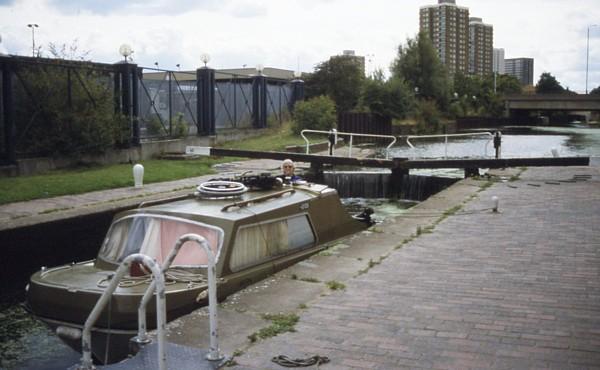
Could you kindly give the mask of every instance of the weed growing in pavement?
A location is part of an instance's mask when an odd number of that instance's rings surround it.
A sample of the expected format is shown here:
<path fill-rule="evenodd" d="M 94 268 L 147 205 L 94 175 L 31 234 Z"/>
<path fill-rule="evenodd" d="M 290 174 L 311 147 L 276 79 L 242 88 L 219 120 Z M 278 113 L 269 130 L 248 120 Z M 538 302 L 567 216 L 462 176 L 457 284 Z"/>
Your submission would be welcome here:
<path fill-rule="evenodd" d="M 300 278 L 301 281 L 313 283 L 319 283 L 320 281 L 320 280 L 315 278 L 309 277 L 305 278 Z"/>
<path fill-rule="evenodd" d="M 347 287 L 343 283 L 333 280 L 331 281 L 326 282 L 326 285 L 332 290 L 343 290 Z"/>
<path fill-rule="evenodd" d="M 256 342 L 258 338 L 263 339 L 269 338 L 285 332 L 295 332 L 294 326 L 299 320 L 299 316 L 293 313 L 289 314 L 285 314 L 281 313 L 277 314 L 271 314 L 267 313 L 260 316 L 266 320 L 271 321 L 271 325 L 261 329 L 257 332 L 251 334 L 247 338 L 252 342 Z"/>

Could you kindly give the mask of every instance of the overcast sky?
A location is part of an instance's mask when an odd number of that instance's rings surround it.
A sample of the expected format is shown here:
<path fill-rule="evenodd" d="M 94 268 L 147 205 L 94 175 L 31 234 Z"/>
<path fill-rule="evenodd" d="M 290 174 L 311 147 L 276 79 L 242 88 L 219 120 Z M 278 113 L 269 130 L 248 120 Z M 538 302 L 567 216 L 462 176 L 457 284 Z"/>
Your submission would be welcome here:
<path fill-rule="evenodd" d="M 36 23 L 35 42 L 45 48 L 41 51 L 47 56 L 47 43 L 70 44 L 76 39 L 80 50 L 90 51 L 88 58 L 95 61 L 113 63 L 120 59 L 119 46 L 124 43 L 131 45 L 135 64 L 152 67 L 157 61 L 160 68 L 175 69 L 178 62 L 183 70 L 192 70 L 202 65 L 200 55 L 207 52 L 211 57 L 210 66 L 218 69 L 260 65 L 311 72 L 315 65 L 347 49 L 355 50 L 358 55 L 367 55 L 367 70 L 378 68 L 387 71 L 396 54 L 397 46 L 418 33 L 419 7 L 434 4 L 437 0 L 131 0 L 0 0 L 0 52 L 31 56 L 32 36 L 28 23 Z M 494 48 L 505 48 L 505 58 L 530 57 L 535 59 L 534 84 L 542 72 L 551 72 L 564 86 L 581 93 L 585 90 L 587 26 L 600 23 L 600 0 L 457 0 L 457 5 L 468 7 L 471 16 L 480 17 L 494 28 Z M 591 27 L 590 32 L 589 90 L 600 85 L 600 27 Z"/>

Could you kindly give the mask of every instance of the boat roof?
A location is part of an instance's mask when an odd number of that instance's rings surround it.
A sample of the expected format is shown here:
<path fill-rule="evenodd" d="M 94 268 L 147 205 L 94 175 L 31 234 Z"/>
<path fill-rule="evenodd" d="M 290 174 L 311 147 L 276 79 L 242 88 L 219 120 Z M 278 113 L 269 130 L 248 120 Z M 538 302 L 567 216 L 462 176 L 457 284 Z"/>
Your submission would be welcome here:
<path fill-rule="evenodd" d="M 304 185 L 297 185 L 265 191 L 249 191 L 236 198 L 209 198 L 195 197 L 137 209 L 129 212 L 140 213 L 149 213 L 164 214 L 187 218 L 208 217 L 231 221 L 236 221 L 286 207 L 295 204 L 303 203 L 311 199 L 332 193 L 336 193 L 335 189 L 330 188 L 325 185 L 315 184 L 308 184 Z"/>

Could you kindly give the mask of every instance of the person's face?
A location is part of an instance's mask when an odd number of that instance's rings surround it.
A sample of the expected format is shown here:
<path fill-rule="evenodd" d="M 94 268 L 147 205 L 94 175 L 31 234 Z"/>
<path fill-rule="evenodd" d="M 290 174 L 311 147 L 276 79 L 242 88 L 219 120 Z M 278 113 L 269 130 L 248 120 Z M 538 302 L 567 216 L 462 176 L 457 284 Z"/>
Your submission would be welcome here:
<path fill-rule="evenodd" d="M 294 174 L 294 166 L 291 164 L 287 164 L 287 163 L 282 166 L 284 176 L 290 176 Z"/>

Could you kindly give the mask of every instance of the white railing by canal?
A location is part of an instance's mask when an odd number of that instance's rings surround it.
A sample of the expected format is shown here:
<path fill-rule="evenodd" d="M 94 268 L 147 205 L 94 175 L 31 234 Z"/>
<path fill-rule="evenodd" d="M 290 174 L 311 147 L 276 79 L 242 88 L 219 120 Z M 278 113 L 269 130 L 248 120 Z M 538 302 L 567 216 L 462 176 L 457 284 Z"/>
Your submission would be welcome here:
<path fill-rule="evenodd" d="M 411 149 L 415 149 L 415 147 L 410 140 L 413 139 L 439 138 L 443 137 L 445 145 L 444 152 L 444 158 L 446 159 L 448 155 L 448 137 L 461 137 L 484 136 L 488 136 L 489 138 L 486 142 L 484 146 L 484 151 L 483 156 L 487 158 L 487 150 L 490 143 L 494 138 L 494 134 L 490 132 L 481 132 L 479 133 L 472 133 L 450 134 L 446 134 L 424 135 L 409 135 L 405 137 L 406 143 Z"/>
<path fill-rule="evenodd" d="M 330 141 L 330 147 L 336 143 L 337 143 L 338 136 L 349 136 L 349 140 L 348 157 L 352 157 L 353 137 L 361 137 L 382 138 L 386 138 L 391 140 L 390 144 L 386 148 L 386 160 L 389 156 L 389 149 L 395 144 L 397 140 L 395 136 L 391 135 L 364 134 L 357 133 L 339 132 L 336 130 L 327 131 L 306 129 L 301 131 L 301 137 L 305 140 L 306 144 L 306 154 L 310 154 L 310 143 L 309 139 L 305 135 L 305 133 L 312 133 L 325 134 L 329 135 Z"/>

